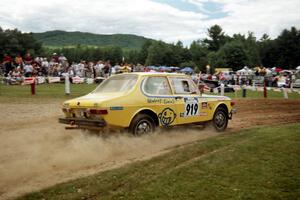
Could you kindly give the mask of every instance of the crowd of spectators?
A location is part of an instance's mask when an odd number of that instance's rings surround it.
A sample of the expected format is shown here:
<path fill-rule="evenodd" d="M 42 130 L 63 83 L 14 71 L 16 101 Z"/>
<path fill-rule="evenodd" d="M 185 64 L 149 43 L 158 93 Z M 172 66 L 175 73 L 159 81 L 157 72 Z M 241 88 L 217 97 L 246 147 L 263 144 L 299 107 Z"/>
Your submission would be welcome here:
<path fill-rule="evenodd" d="M 28 53 L 24 56 L 18 55 L 14 58 L 9 55 L 5 54 L 3 60 L 0 64 L 0 75 L 4 76 L 4 81 L 9 84 L 15 84 L 22 83 L 25 77 L 63 77 L 67 75 L 69 77 L 92 78 L 92 79 L 100 77 L 106 78 L 116 73 L 131 72 L 165 71 L 169 72 L 181 70 L 177 67 L 160 67 L 150 66 L 146 67 L 140 64 L 135 65 L 124 63 L 114 63 L 114 65 L 108 60 L 105 61 L 101 60 L 95 62 L 91 61 L 69 62 L 67 58 L 62 54 L 58 54 L 54 53 L 50 58 L 42 57 L 33 57 Z M 190 74 L 193 74 L 194 79 L 211 80 L 226 83 L 224 84 L 241 85 L 264 85 L 266 81 L 267 86 L 284 87 L 288 86 L 295 81 L 295 73 L 285 70 L 280 74 L 275 68 L 272 72 L 272 69 L 258 68 L 252 70 L 246 67 L 236 72 L 231 71 L 225 72 L 216 72 L 215 74 L 201 73 L 200 77 L 192 71 Z"/>
<path fill-rule="evenodd" d="M 67 74 L 71 77 L 90 78 L 102 77 L 107 78 L 112 74 L 125 72 L 138 71 L 144 71 L 146 70 L 144 66 L 139 64 L 135 65 L 124 63 L 116 63 L 113 66 L 109 60 L 104 61 L 100 60 L 95 62 L 91 61 L 85 61 L 83 60 L 77 63 L 73 62 L 70 63 L 66 57 L 62 54 L 58 54 L 54 53 L 51 58 L 41 57 L 33 57 L 28 53 L 22 57 L 19 53 L 14 59 L 9 55 L 5 54 L 2 62 L 0 65 L 0 75 L 2 74 L 6 80 L 13 80 L 17 82 L 21 82 L 24 77 L 35 77 L 39 76 L 48 77 L 59 77 L 63 76 Z"/>

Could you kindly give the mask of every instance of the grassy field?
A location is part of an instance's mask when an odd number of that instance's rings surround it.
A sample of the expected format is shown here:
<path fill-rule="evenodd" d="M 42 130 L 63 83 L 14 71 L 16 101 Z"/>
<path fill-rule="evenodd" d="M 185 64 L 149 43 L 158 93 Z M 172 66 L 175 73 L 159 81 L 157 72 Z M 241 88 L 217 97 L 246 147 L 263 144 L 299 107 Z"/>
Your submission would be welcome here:
<path fill-rule="evenodd" d="M 58 98 L 67 99 L 76 97 L 84 95 L 90 92 L 98 86 L 95 84 L 71 84 L 71 95 L 67 96 L 64 92 L 64 84 L 57 84 L 45 84 L 36 86 L 36 94 L 34 97 L 35 99 L 44 98 Z M 33 97 L 30 92 L 30 85 L 20 86 L 21 85 L 9 86 L 0 84 L 0 101 L 9 98 L 31 98 Z M 247 98 L 263 98 L 263 92 L 247 90 Z M 268 98 L 277 99 L 283 99 L 283 93 L 281 92 L 268 91 Z M 238 91 L 235 93 L 225 93 L 225 95 L 234 98 L 242 98 L 242 91 Z M 289 99 L 300 99 L 300 94 L 294 92 L 289 94 Z"/>
<path fill-rule="evenodd" d="M 34 97 L 39 98 L 43 97 L 48 98 L 68 98 L 64 90 L 65 86 L 66 85 L 57 83 L 58 84 L 47 84 L 37 85 L 36 88 L 36 94 Z M 31 86 L 29 85 L 19 86 L 21 85 L 0 85 L 0 96 L 11 97 L 21 97 L 25 98 L 28 97 L 32 97 L 31 92 Z M 81 96 L 90 92 L 98 86 L 95 84 L 72 84 L 71 87 L 71 97 Z"/>
<path fill-rule="evenodd" d="M 300 123 L 273 127 L 265 127 L 245 130 L 235 133 L 222 134 L 217 137 L 175 148 L 171 152 L 147 161 L 142 161 L 119 168 L 54 186 L 44 190 L 21 197 L 19 199 L 130 199 L 226 199 L 282 199 L 295 200 L 300 198 Z"/>

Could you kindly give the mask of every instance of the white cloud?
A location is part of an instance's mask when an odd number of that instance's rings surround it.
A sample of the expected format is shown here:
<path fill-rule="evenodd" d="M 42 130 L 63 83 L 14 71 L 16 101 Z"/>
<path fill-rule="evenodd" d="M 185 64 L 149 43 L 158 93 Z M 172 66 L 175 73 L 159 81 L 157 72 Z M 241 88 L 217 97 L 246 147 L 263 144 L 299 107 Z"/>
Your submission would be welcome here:
<path fill-rule="evenodd" d="M 187 40 L 198 37 L 196 28 L 205 16 L 199 13 L 187 12 L 181 11 L 166 4 L 162 4 L 146 0 L 134 0 L 124 1 L 120 0 L 106 1 L 88 0 L 90 1 L 68 0 L 63 1 L 59 0 L 43 2 L 31 0 L 32 1 L 24 1 L 18 0 L 12 5 L 9 0 L 1 3 L 7 6 L 0 8 L 0 19 L 1 25 L 5 28 L 11 28 L 16 27 L 24 31 L 28 31 L 39 32 L 48 30 L 59 29 L 72 31 L 75 30 L 106 34 L 119 33 L 127 33 L 141 35 L 157 39 L 161 39 L 166 41 Z"/>
<path fill-rule="evenodd" d="M 39 32 L 56 29 L 72 31 L 82 31 L 105 34 L 120 33 L 126 33 L 140 35 L 152 38 L 159 39 L 169 42 L 174 42 L 180 40 L 188 42 L 205 36 L 205 32 L 208 27 L 214 24 L 220 24 L 227 34 L 232 34 L 237 32 L 246 33 L 250 30 L 260 36 L 264 33 L 267 33 L 274 37 L 278 35 L 283 28 L 288 28 L 300 24 L 300 15 L 297 9 L 300 5 L 300 1 L 296 0 L 231 0 L 180 0 L 195 4 L 199 7 L 199 12 L 186 12 L 163 3 L 152 2 L 151 0 L 88 0 L 84 1 L 80 0 L 54 0 L 50 1 L 28 0 L 18 0 L 12 1 L 6 0 L 2 0 L 0 10 L 0 25 L 4 28 L 17 28 L 23 31 Z M 220 19 L 208 19 L 208 13 L 203 10 L 203 2 L 212 2 L 221 3 L 223 6 L 221 11 L 225 12 L 229 15 Z"/>
<path fill-rule="evenodd" d="M 184 0 L 196 5 L 201 9 L 203 9 L 203 2 L 212 2 L 217 3 L 223 5 L 221 11 L 222 12 L 227 14 L 227 16 L 219 19 L 214 19 L 205 21 L 210 25 L 217 24 L 221 25 L 225 32 L 231 35 L 235 33 L 240 33 L 244 34 L 249 31 L 254 32 L 257 37 L 261 37 L 265 33 L 269 34 L 272 38 L 278 36 L 283 29 L 288 28 L 288 29 L 292 26 L 299 28 L 300 22 L 300 11 L 299 13 L 300 1 L 298 0 L 284 0 L 286 1 L 278 0 Z"/>

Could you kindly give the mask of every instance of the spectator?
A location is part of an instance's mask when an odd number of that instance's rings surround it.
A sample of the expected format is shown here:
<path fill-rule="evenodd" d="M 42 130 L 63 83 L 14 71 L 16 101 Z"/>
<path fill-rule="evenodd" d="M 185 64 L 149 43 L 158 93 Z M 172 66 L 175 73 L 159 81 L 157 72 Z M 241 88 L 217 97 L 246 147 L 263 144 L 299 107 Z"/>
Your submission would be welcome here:
<path fill-rule="evenodd" d="M 103 71 L 104 67 L 104 62 L 100 60 L 97 65 L 98 65 L 96 69 L 100 70 L 99 71 L 98 76 L 99 76 L 103 77 L 104 75 Z"/>
<path fill-rule="evenodd" d="M 25 64 L 24 69 L 24 73 L 25 77 L 31 77 L 32 75 L 33 70 L 33 66 L 30 64 Z"/>
<path fill-rule="evenodd" d="M 81 61 L 77 66 L 76 76 L 83 77 L 84 76 L 85 62 L 86 61 Z"/>
<path fill-rule="evenodd" d="M 116 62 L 116 66 L 115 64 L 114 69 L 115 73 L 118 73 L 120 71 L 121 67 L 118 62 L 117 64 Z"/>
<path fill-rule="evenodd" d="M 53 53 L 51 60 L 51 62 L 55 64 L 58 63 L 59 63 L 59 58 L 57 54 L 58 53 Z"/>
<path fill-rule="evenodd" d="M 4 70 L 5 71 L 4 75 L 6 78 L 12 69 L 13 69 L 12 60 L 11 56 L 7 55 L 9 54 L 4 54 L 3 62 Z"/>
<path fill-rule="evenodd" d="M 110 61 L 109 61 L 105 62 L 105 64 L 103 70 L 104 76 L 105 78 L 109 77 L 111 72 L 111 68 Z"/>
<path fill-rule="evenodd" d="M 61 53 L 59 57 L 58 58 L 58 62 L 63 65 L 64 65 L 67 60 L 67 58 Z"/>
<path fill-rule="evenodd" d="M 22 69 L 23 67 L 23 59 L 20 53 L 19 52 L 15 58 L 15 61 L 16 65 L 21 67 Z"/>
<path fill-rule="evenodd" d="M 47 74 L 48 76 L 49 66 L 49 61 L 48 63 L 47 58 L 43 58 L 41 63 L 41 67 L 42 75 L 46 76 Z"/>
<path fill-rule="evenodd" d="M 88 64 L 85 64 L 84 69 L 84 76 L 88 78 L 91 78 L 93 73 L 93 64 L 94 66 L 93 62 L 89 62 Z"/>
<path fill-rule="evenodd" d="M 25 57 L 24 58 L 25 65 L 31 65 L 33 60 L 33 59 L 30 54 L 31 53 L 27 53 Z"/>

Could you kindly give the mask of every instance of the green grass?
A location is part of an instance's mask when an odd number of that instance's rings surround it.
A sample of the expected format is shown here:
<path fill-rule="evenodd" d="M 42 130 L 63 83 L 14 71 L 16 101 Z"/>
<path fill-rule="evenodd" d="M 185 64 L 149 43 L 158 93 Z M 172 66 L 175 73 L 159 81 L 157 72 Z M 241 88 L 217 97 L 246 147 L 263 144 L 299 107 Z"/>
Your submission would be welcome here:
<path fill-rule="evenodd" d="M 259 99 L 264 98 L 264 96 L 263 92 L 259 91 L 255 91 L 247 90 L 246 97 L 246 98 L 250 98 Z M 267 92 L 267 98 L 276 99 L 284 99 L 284 95 L 283 92 L 275 92 L 272 90 L 268 91 Z M 243 98 L 242 95 L 242 91 L 240 90 L 241 91 L 237 91 L 235 95 L 235 93 L 225 93 L 225 96 L 228 96 L 232 98 Z M 288 93 L 289 100 L 290 99 L 300 99 L 300 94 L 296 92 L 291 92 L 293 93 Z"/>
<path fill-rule="evenodd" d="M 64 90 L 65 86 L 66 85 L 62 84 L 56 83 L 58 84 L 47 84 L 37 85 L 36 88 L 36 95 L 31 95 L 31 86 L 29 85 L 19 86 L 21 85 L 4 85 L 0 84 L 0 102 L 5 102 L 32 101 L 36 102 L 39 101 L 47 101 L 47 99 L 63 99 L 61 100 L 67 99 L 76 98 L 74 97 L 82 96 L 90 92 L 96 88 L 98 84 L 72 84 L 71 87 L 71 93 L 70 95 L 66 95 Z"/>
<path fill-rule="evenodd" d="M 90 84 L 92 85 L 84 84 L 77 84 L 79 85 L 73 84 L 71 86 L 71 95 L 67 96 L 64 92 L 64 84 L 55 83 L 57 84 L 45 84 L 36 86 L 36 95 L 32 97 L 30 87 L 29 85 L 21 86 L 20 85 L 10 86 L 0 84 L 0 102 L 5 99 L 14 98 L 28 98 L 26 99 L 33 98 L 37 99 L 44 98 L 60 98 L 65 99 L 72 98 L 84 95 L 90 92 L 96 88 L 97 84 Z M 247 90 L 247 98 L 264 98 L 262 92 Z M 283 99 L 283 93 L 281 92 L 268 91 L 268 98 L 273 99 Z M 237 93 L 225 93 L 225 95 L 234 98 L 242 98 L 242 92 L 237 90 Z M 300 94 L 294 92 L 288 94 L 290 99 L 300 99 Z"/>
<path fill-rule="evenodd" d="M 69 199 L 203 199 L 207 200 L 216 199 L 282 199 L 295 200 L 300 198 L 300 123 L 273 127 L 266 127 L 244 130 L 237 133 L 222 134 L 216 137 L 177 148 L 166 154 L 147 161 L 142 161 L 119 168 L 54 186 L 47 189 L 24 196 L 18 199 Z"/>

